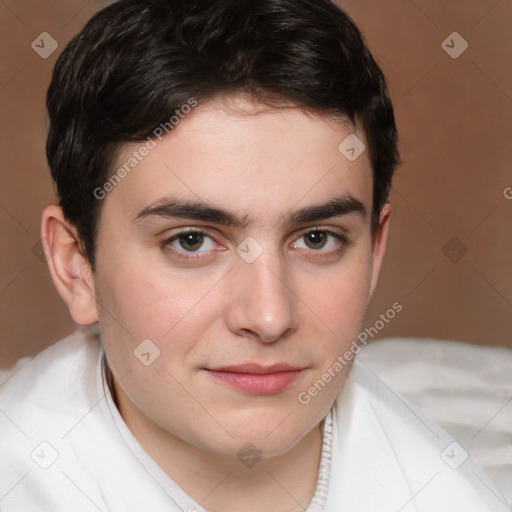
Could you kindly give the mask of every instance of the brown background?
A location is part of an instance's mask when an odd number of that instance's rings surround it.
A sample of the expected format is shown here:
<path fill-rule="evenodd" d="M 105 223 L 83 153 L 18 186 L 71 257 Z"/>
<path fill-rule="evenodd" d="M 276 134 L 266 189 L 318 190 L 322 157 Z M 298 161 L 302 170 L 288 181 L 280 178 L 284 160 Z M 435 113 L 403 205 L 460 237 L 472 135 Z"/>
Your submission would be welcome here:
<path fill-rule="evenodd" d="M 362 29 L 370 48 L 389 79 L 400 133 L 403 164 L 399 169 L 391 199 L 394 206 L 392 233 L 381 281 L 366 323 L 369 327 L 397 300 L 403 309 L 376 337 L 401 336 L 431 337 L 512 346 L 512 200 L 505 199 L 504 190 L 512 185 L 511 161 L 512 105 L 512 37 L 512 2 L 508 0 L 385 0 L 338 0 Z M 40 212 L 54 197 L 44 153 L 47 125 L 44 100 L 56 56 L 92 14 L 110 2 L 95 0 L 4 0 L 0 2 L 0 95 L 1 123 L 0 220 L 0 367 L 12 364 L 19 356 L 32 353 L 74 330 L 67 311 L 53 287 L 38 248 Z M 30 45 L 43 32 L 48 32 L 60 46 L 51 56 L 43 60 Z M 470 46 L 457 60 L 450 57 L 441 45 L 452 32 L 458 32 Z"/>

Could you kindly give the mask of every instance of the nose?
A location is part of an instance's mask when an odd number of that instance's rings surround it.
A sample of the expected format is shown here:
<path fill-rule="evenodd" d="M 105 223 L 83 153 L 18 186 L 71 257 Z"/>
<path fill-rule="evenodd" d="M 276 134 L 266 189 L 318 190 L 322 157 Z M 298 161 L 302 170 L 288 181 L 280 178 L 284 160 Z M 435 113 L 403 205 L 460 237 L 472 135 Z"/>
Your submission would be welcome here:
<path fill-rule="evenodd" d="M 231 331 L 239 335 L 265 343 L 273 343 L 290 334 L 296 329 L 298 324 L 297 307 L 297 298 L 293 291 L 284 263 L 280 259 L 278 255 L 271 256 L 264 252 L 257 260 L 250 263 L 239 260 L 233 272 L 230 272 L 230 286 L 233 291 L 230 297 L 226 314 L 227 323 Z"/>

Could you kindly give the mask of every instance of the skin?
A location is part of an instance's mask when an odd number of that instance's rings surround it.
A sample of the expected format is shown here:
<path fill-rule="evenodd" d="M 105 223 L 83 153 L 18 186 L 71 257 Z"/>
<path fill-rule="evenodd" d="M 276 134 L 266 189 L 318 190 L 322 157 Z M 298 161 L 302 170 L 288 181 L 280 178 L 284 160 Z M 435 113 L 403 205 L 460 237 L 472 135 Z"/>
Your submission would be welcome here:
<path fill-rule="evenodd" d="M 371 238 L 372 173 L 367 151 L 351 163 L 337 148 L 351 132 L 364 141 L 364 136 L 352 126 L 294 108 L 272 109 L 241 96 L 214 100 L 197 107 L 136 166 L 103 200 L 98 232 L 95 273 L 79 251 L 76 232 L 56 205 L 48 206 L 43 215 L 42 237 L 48 241 L 49 265 L 55 283 L 76 322 L 87 325 L 99 321 L 122 416 L 138 441 L 171 478 L 208 511 L 305 510 L 314 493 L 321 450 L 321 424 L 351 369 L 346 367 L 306 405 L 299 403 L 297 394 L 310 388 L 358 336 L 377 279 L 385 250 L 390 214 L 389 203 L 381 211 L 379 232 Z M 273 364 L 286 362 L 301 369 L 292 384 L 282 391 L 264 395 L 240 391 L 213 377 L 209 369 L 244 363 Z M 207 203 L 229 211 L 251 222 L 246 226 L 235 227 L 207 221 L 138 214 L 170 197 Z M 363 204 L 367 214 L 356 211 L 318 221 L 282 226 L 280 222 L 288 212 L 350 196 Z M 150 339 L 161 353 L 148 367 L 133 355 L 143 339 Z M 235 250 L 250 235 L 263 251 L 252 263 L 247 263 Z M 205 229 L 212 238 L 193 238 L 195 251 L 190 251 L 190 237 L 164 241 L 189 227 Z M 249 468 L 236 455 L 248 443 L 255 446 L 263 458 Z M 119 167 L 143 144 L 125 146 L 118 158 Z M 325 237 L 320 239 L 303 234 L 317 227 Z M 348 244 L 326 234 L 325 229 L 346 237 Z"/>

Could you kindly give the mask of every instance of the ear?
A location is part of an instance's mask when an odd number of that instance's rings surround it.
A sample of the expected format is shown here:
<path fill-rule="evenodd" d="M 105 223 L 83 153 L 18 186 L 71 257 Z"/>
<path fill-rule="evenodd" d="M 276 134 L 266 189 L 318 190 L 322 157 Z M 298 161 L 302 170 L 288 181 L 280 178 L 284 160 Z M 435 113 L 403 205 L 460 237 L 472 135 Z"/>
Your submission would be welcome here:
<path fill-rule="evenodd" d="M 98 321 L 93 275 L 91 267 L 81 251 L 76 230 L 65 218 L 62 209 L 56 205 L 50 205 L 45 208 L 42 215 L 41 240 L 52 279 L 60 295 L 66 303 L 74 321 L 81 325 L 89 325 Z"/>
<path fill-rule="evenodd" d="M 386 249 L 389 229 L 392 208 L 390 203 L 386 203 L 381 210 L 379 221 L 379 226 L 374 240 L 372 260 L 370 289 L 369 298 L 370 299 L 374 292 L 377 284 L 380 271 Z"/>

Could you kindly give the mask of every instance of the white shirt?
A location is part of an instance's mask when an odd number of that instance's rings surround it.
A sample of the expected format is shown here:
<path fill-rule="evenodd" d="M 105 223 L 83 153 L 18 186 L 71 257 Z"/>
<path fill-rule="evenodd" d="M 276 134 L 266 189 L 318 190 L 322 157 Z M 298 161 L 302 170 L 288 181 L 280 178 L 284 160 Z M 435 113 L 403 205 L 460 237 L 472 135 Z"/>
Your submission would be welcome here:
<path fill-rule="evenodd" d="M 182 490 L 145 451 L 131 433 L 112 400 L 106 384 L 103 363 L 103 346 L 98 336 L 84 331 L 77 332 L 46 349 L 0 388 L 0 512 L 175 512 L 204 512 L 203 508 Z M 459 512 L 502 512 L 511 510 L 498 489 L 486 474 L 471 461 L 463 447 L 440 428 L 392 391 L 370 370 L 356 360 L 342 391 L 324 421 L 322 454 L 316 490 L 307 512 Z"/>

